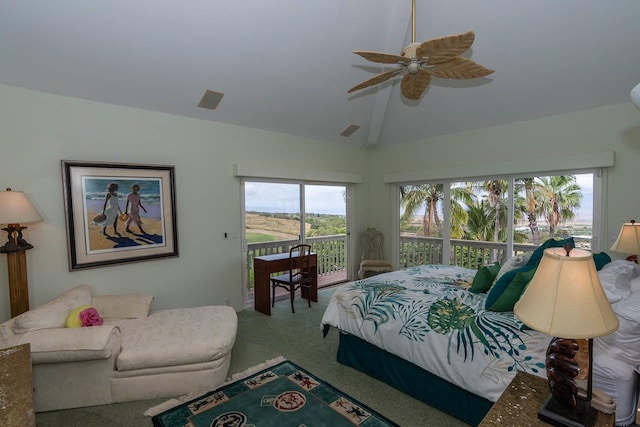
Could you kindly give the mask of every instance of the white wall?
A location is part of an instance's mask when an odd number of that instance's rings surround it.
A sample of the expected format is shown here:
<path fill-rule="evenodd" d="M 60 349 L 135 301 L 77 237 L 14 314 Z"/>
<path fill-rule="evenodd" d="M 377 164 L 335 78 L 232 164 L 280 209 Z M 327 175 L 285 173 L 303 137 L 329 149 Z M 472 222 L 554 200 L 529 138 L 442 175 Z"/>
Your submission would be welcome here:
<path fill-rule="evenodd" d="M 241 239 L 222 240 L 223 231 L 241 234 L 240 179 L 233 176 L 233 163 L 261 161 L 277 170 L 292 164 L 324 173 L 335 172 L 365 174 L 365 149 L 347 147 L 275 133 L 52 95 L 0 85 L 0 187 L 24 191 L 46 220 L 25 230 L 25 239 L 35 246 L 27 252 L 30 301 L 32 308 L 78 284 L 89 283 L 97 294 L 131 292 L 152 293 L 155 297 L 154 308 L 199 306 L 205 304 L 223 304 L 227 299 L 236 310 L 242 309 Z M 178 257 L 69 272 L 60 160 L 68 160 L 175 165 L 179 252 Z M 10 314 L 5 255 L 0 255 L 0 322 L 8 319 Z M 356 211 L 362 211 L 363 198 L 358 194 L 362 185 L 356 185 L 354 193 Z M 0 238 L 4 241 L 7 234 L 3 231 Z"/>
<path fill-rule="evenodd" d="M 221 240 L 223 231 L 241 233 L 240 190 L 239 179 L 233 176 L 233 163 L 262 161 L 276 169 L 313 158 L 309 167 L 316 171 L 364 174 L 364 184 L 356 185 L 353 196 L 355 244 L 359 230 L 372 226 L 391 237 L 391 193 L 389 185 L 383 183 L 383 174 L 449 168 L 480 163 L 497 164 L 525 160 L 542 164 L 553 156 L 569 156 L 575 153 L 615 152 L 615 166 L 608 172 L 607 202 L 604 208 L 607 237 L 617 233 L 622 222 L 640 218 L 640 193 L 636 188 L 640 175 L 640 112 L 629 103 L 388 147 L 354 148 L 240 127 L 51 95 L 0 85 L 0 186 L 25 191 L 46 220 L 25 230 L 25 238 L 36 247 L 27 253 L 31 306 L 35 306 L 80 283 L 89 283 L 98 294 L 142 292 L 155 294 L 154 308 L 198 306 L 206 303 L 220 304 L 227 300 L 238 310 L 242 308 L 240 240 Z M 74 160 L 175 165 L 180 257 L 69 272 L 62 191 L 61 164 L 62 160 Z M 10 317 L 5 256 L 0 254 L 0 322 Z M 388 242 L 385 247 L 387 259 L 392 259 Z M 360 256 L 354 244 L 351 255 Z"/>
<path fill-rule="evenodd" d="M 622 223 L 633 219 L 640 220 L 640 191 L 637 187 L 640 180 L 640 113 L 630 102 L 565 115 L 561 115 L 441 137 L 389 147 L 380 147 L 370 152 L 365 194 L 378 195 L 369 199 L 369 217 L 363 217 L 364 221 L 380 229 L 385 235 L 391 236 L 391 210 L 395 208 L 389 204 L 390 184 L 383 184 L 383 174 L 409 174 L 431 169 L 446 170 L 479 164 L 497 165 L 525 161 L 541 166 L 554 157 L 613 151 L 615 155 L 615 166 L 608 169 L 608 180 L 605 190 L 607 199 L 603 209 L 605 225 L 604 236 L 608 237 L 604 245 L 607 249 L 613 242 L 612 235 L 616 236 Z M 385 256 L 391 259 L 391 245 L 387 245 Z"/>

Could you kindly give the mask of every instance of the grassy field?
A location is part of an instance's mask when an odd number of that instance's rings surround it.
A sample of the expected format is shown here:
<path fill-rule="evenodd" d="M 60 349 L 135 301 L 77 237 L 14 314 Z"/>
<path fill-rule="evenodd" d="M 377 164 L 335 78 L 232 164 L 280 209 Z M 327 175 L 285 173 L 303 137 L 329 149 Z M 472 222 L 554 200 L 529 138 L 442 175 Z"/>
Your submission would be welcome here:
<path fill-rule="evenodd" d="M 298 215 L 277 213 L 276 214 L 256 212 L 246 212 L 245 216 L 246 232 L 249 243 L 258 243 L 276 240 L 298 240 L 300 233 L 300 222 Z M 339 215 L 308 213 L 305 218 L 305 233 L 306 238 L 336 235 L 342 235 L 346 233 L 346 217 Z"/>
<path fill-rule="evenodd" d="M 279 240 L 281 240 L 273 236 L 268 234 L 249 232 L 247 232 L 246 235 L 247 242 L 248 244 L 255 243 L 259 243 Z"/>
<path fill-rule="evenodd" d="M 246 232 L 248 243 L 253 243 L 266 242 L 278 240 L 292 240 L 297 239 L 300 233 L 300 222 L 296 220 L 277 218 L 251 213 L 245 213 Z"/>

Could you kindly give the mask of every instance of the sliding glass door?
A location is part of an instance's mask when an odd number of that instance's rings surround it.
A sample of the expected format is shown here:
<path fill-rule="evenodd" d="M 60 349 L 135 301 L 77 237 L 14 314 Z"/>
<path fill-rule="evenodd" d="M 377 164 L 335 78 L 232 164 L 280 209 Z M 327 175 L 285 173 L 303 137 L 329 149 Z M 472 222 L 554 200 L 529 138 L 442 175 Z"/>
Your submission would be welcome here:
<path fill-rule="evenodd" d="M 325 286 L 347 280 L 347 238 L 348 234 L 347 217 L 348 186 L 341 184 L 259 181 L 244 180 L 243 185 L 244 226 L 243 231 L 243 250 L 245 294 L 245 306 L 249 307 L 253 306 L 253 257 L 288 252 L 290 247 L 300 243 L 309 243 L 318 258 L 319 287 Z"/>

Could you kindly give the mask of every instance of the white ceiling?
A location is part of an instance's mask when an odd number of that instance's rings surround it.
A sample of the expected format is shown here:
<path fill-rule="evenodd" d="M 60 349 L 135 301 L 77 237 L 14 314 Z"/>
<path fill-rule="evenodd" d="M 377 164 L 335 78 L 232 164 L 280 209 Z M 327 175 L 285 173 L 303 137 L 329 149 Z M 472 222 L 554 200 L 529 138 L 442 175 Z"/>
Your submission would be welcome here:
<path fill-rule="evenodd" d="M 397 54 L 411 42 L 411 0 L 40 0 L 36 1 L 2 0 L 0 4 L 0 84 L 74 97 L 286 133 L 320 140 L 355 145 L 387 145 L 629 101 L 629 90 L 640 82 L 640 0 L 416 0 L 416 41 L 473 30 L 476 34 L 475 44 L 465 55 L 496 72 L 478 80 L 435 79 L 419 101 L 409 101 L 400 96 L 399 77 L 378 87 L 347 94 L 348 89 L 381 71 L 380 66 L 351 53 L 355 50 L 371 50 Z M 196 107 L 206 88 L 226 94 L 215 111 Z M 362 128 L 348 138 L 338 135 L 352 123 Z"/>

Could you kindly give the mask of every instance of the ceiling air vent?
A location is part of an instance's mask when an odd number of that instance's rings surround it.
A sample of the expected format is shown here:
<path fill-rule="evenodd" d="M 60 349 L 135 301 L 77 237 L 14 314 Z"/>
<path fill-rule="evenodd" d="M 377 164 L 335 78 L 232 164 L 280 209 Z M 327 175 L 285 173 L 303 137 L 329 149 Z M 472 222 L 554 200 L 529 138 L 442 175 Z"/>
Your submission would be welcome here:
<path fill-rule="evenodd" d="M 351 125 L 345 129 L 342 133 L 340 133 L 341 136 L 348 137 L 350 136 L 357 131 L 360 127 L 361 126 L 355 125 Z"/>
<path fill-rule="evenodd" d="M 213 91 L 209 90 L 206 90 L 199 103 L 198 106 L 202 108 L 214 110 L 217 108 L 224 95 L 223 93 Z"/>

